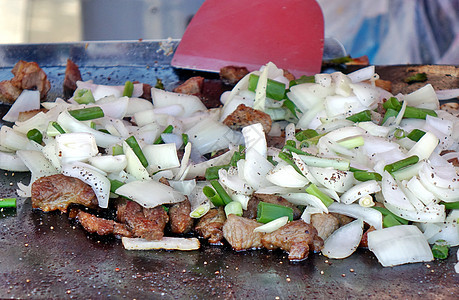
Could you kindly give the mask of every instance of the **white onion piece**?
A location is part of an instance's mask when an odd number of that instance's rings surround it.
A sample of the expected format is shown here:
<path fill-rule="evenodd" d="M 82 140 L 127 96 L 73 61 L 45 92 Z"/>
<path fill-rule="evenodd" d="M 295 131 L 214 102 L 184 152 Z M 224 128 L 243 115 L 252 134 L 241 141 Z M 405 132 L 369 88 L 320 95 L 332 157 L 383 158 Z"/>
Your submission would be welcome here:
<path fill-rule="evenodd" d="M 173 133 L 162 133 L 161 136 L 162 140 L 167 144 L 174 144 L 177 150 L 183 145 L 183 139 L 181 135 Z"/>
<path fill-rule="evenodd" d="M 406 196 L 400 188 L 394 178 L 386 171 L 382 174 L 382 181 L 381 185 L 382 189 L 382 193 L 386 201 L 394 206 L 407 211 L 415 211 L 415 209 Z"/>
<path fill-rule="evenodd" d="M 93 166 L 97 168 L 102 170 L 107 173 L 117 173 L 125 169 L 127 165 L 127 160 L 126 155 L 115 155 L 117 156 L 109 155 L 97 155 L 99 156 L 90 157 L 89 159 L 89 163 Z"/>
<path fill-rule="evenodd" d="M 332 83 L 332 79 L 330 74 L 325 73 L 322 73 L 314 75 L 315 83 L 317 83 L 323 86 L 324 87 L 330 87 Z"/>
<path fill-rule="evenodd" d="M 436 91 L 436 94 L 439 100 L 446 100 L 455 98 L 459 97 L 459 89 L 446 89 L 444 90 L 440 90 Z"/>
<path fill-rule="evenodd" d="M 139 180 L 145 180 L 149 179 L 149 174 L 147 170 L 142 164 L 137 156 L 129 145 L 124 141 L 123 142 L 123 151 L 126 157 L 127 163 L 126 168 L 126 172 L 132 175 Z"/>
<path fill-rule="evenodd" d="M 409 221 L 435 223 L 444 221 L 446 217 L 444 206 L 436 204 L 432 204 L 420 210 L 407 210 L 399 207 L 390 203 L 385 203 L 385 207 L 394 214 Z"/>
<path fill-rule="evenodd" d="M 175 190 L 171 187 L 153 180 L 141 180 L 129 182 L 123 185 L 114 192 L 119 195 L 124 196 L 138 203 L 142 206 L 148 208 L 153 208 L 159 205 L 165 204 L 176 203 L 180 202 L 185 200 L 186 198 L 183 194 Z"/>
<path fill-rule="evenodd" d="M 433 194 L 439 199 L 446 202 L 454 202 L 459 200 L 459 189 L 451 189 L 439 187 L 432 182 L 432 177 L 428 177 L 428 172 L 419 172 L 419 179 L 422 184 L 427 190 Z"/>
<path fill-rule="evenodd" d="M 231 194 L 231 198 L 234 202 L 235 201 L 239 202 L 244 210 L 247 210 L 248 203 L 251 198 L 251 195 L 247 195 L 241 194 L 233 193 Z"/>
<path fill-rule="evenodd" d="M 372 65 L 352 72 L 348 74 L 347 75 L 350 80 L 354 83 L 359 82 L 366 80 L 369 80 L 374 76 L 375 72 L 375 67 L 376 66 Z"/>
<path fill-rule="evenodd" d="M 285 164 L 278 164 L 275 168 L 268 172 L 266 179 L 272 183 L 276 185 L 287 187 L 303 187 L 310 182 L 308 179 L 297 172 L 291 165 Z"/>
<path fill-rule="evenodd" d="M 320 209 L 320 212 L 328 213 L 329 211 L 327 207 L 319 198 L 315 196 L 308 193 L 294 193 L 282 194 L 280 195 L 288 201 L 296 205 L 311 206 L 316 207 L 314 208 Z"/>
<path fill-rule="evenodd" d="M 206 111 L 207 109 L 198 97 L 193 95 L 182 94 L 166 91 L 152 87 L 151 91 L 153 104 L 155 108 L 159 108 L 177 104 L 181 105 L 184 109 L 183 117 L 188 117 L 196 112 L 201 111 Z"/>
<path fill-rule="evenodd" d="M 147 169 L 150 174 L 154 173 L 160 170 L 172 169 L 180 166 L 180 162 L 178 158 L 175 144 L 168 143 L 164 144 L 145 145 L 142 149 L 143 153 L 148 162 L 148 166 Z"/>
<path fill-rule="evenodd" d="M 333 87 L 325 87 L 319 84 L 313 83 L 303 83 L 291 87 L 289 92 L 287 94 L 289 98 L 296 106 L 301 112 L 305 113 L 319 103 L 323 101 L 323 99 L 333 93 Z"/>
<path fill-rule="evenodd" d="M 298 121 L 296 125 L 297 128 L 302 129 L 307 129 L 309 128 L 314 129 L 321 125 L 321 123 L 319 119 L 319 114 L 323 113 L 324 114 L 325 114 L 324 110 L 324 106 L 323 102 L 321 102 L 314 106 L 313 106 L 302 115 Z"/>
<path fill-rule="evenodd" d="M 128 104 L 127 110 L 125 115 L 126 117 L 130 117 L 134 116 L 135 113 L 148 110 L 153 109 L 153 105 L 151 101 L 145 99 L 139 98 L 130 98 Z"/>
<path fill-rule="evenodd" d="M 169 183 L 172 188 L 178 191 L 187 196 L 190 196 L 196 186 L 196 180 L 194 179 L 192 180 L 169 180 Z"/>
<path fill-rule="evenodd" d="M 98 146 L 105 148 L 109 147 L 122 141 L 122 138 L 108 134 L 102 132 L 91 128 L 85 124 L 77 120 L 70 115 L 67 111 L 63 111 L 58 117 L 57 121 L 63 128 L 67 132 L 86 132 L 92 134 L 96 140 Z"/>
<path fill-rule="evenodd" d="M 26 134 L 27 134 L 28 131 L 32 129 L 36 129 L 42 132 L 46 131 L 47 128 L 50 121 L 55 120 L 56 116 L 58 115 L 54 116 L 53 114 L 47 113 L 46 114 L 40 111 L 37 114 L 30 118 L 26 120 L 21 122 L 17 121 L 13 127 L 14 130 L 21 133 Z"/>
<path fill-rule="evenodd" d="M 346 75 L 341 72 L 335 72 L 331 74 L 332 78 L 332 85 L 334 86 L 335 90 L 335 94 L 345 97 L 349 97 L 351 95 L 352 91 L 352 90 L 349 85 L 352 82 L 350 78 Z"/>
<path fill-rule="evenodd" d="M 164 237 L 160 240 L 150 241 L 152 240 L 146 240 L 142 238 L 136 238 L 122 237 L 122 241 L 123 245 L 126 250 L 156 250 L 160 249 L 169 250 L 174 250 L 187 251 L 196 250 L 200 248 L 200 241 L 196 238 L 188 238 L 168 237 Z"/>
<path fill-rule="evenodd" d="M 195 164 L 191 165 L 190 169 L 186 177 L 186 179 L 190 179 L 194 178 L 198 176 L 204 176 L 205 172 L 208 167 L 223 165 L 228 164 L 230 161 L 232 156 L 237 149 L 238 148 L 234 147 L 233 148 L 219 156 L 212 158 L 212 159 Z M 193 160 L 194 161 L 193 157 L 191 157 Z"/>
<path fill-rule="evenodd" d="M 252 187 L 246 182 L 236 174 L 231 174 L 227 170 L 223 169 L 220 169 L 218 173 L 220 183 L 222 184 L 231 190 L 238 194 L 245 195 L 251 195 L 254 191 Z"/>
<path fill-rule="evenodd" d="M 263 127 L 260 123 L 256 123 L 245 127 L 242 130 L 242 132 L 247 151 L 255 150 L 262 156 L 265 158 L 267 157 L 267 147 L 266 136 Z"/>
<path fill-rule="evenodd" d="M 100 99 L 93 105 L 89 105 L 92 106 L 96 106 L 100 107 L 103 111 L 104 112 L 104 116 L 120 119 L 124 118 L 126 114 L 129 102 L 129 98 L 127 97 L 120 97 L 118 98 L 111 96 Z"/>
<path fill-rule="evenodd" d="M 328 117 L 335 117 L 347 115 L 351 115 L 362 111 L 367 109 L 360 101 L 356 96 L 349 96 L 334 95 L 326 97 L 324 104 Z"/>
<path fill-rule="evenodd" d="M 24 163 L 16 154 L 12 153 L 0 152 L 0 169 L 10 171 L 23 172 L 27 172 L 30 170 L 29 169 Z"/>
<path fill-rule="evenodd" d="M 427 178 L 431 177 L 432 184 L 440 188 L 453 189 L 459 189 L 459 178 L 454 167 L 448 163 L 448 166 L 437 166 L 435 167 L 426 163 L 422 165 L 422 169 L 418 172 Z"/>
<path fill-rule="evenodd" d="M 280 228 L 286 224 L 287 224 L 288 220 L 288 216 L 284 216 L 276 219 L 258 227 L 254 228 L 253 232 L 257 232 L 270 233 Z"/>
<path fill-rule="evenodd" d="M 388 133 L 389 135 L 390 130 L 389 128 L 384 126 L 380 126 L 376 124 L 371 121 L 366 121 L 368 122 L 360 122 L 356 125 L 358 126 L 366 131 L 367 131 L 367 133 L 373 136 L 380 137 L 387 137 Z"/>
<path fill-rule="evenodd" d="M 305 222 L 309 224 L 311 223 L 311 216 L 314 214 L 322 213 L 324 212 L 320 209 L 316 207 L 311 206 L 307 206 L 304 210 L 300 218 Z"/>
<path fill-rule="evenodd" d="M 190 161 L 190 157 L 191 153 L 192 145 L 191 143 L 187 143 L 185 147 L 183 156 L 181 161 L 179 171 L 175 174 L 174 178 L 177 180 L 184 180 L 191 166 Z"/>
<path fill-rule="evenodd" d="M 254 100 L 253 108 L 258 110 L 265 111 L 266 94 L 268 77 L 269 66 L 269 62 L 259 76 L 257 84 L 255 91 L 255 102 Z"/>
<path fill-rule="evenodd" d="M 18 120 L 19 113 L 37 109 L 41 108 L 40 107 L 40 92 L 38 91 L 27 90 L 23 90 L 19 96 L 15 101 L 8 111 L 6 115 L 3 116 L 2 120 L 9 122 L 14 122 Z"/>
<path fill-rule="evenodd" d="M 91 186 L 97 198 L 99 207 L 103 208 L 107 208 L 109 199 L 111 185 L 109 179 L 105 175 L 98 172 L 93 168 L 88 167 L 83 164 L 79 164 L 71 163 L 73 164 L 62 165 L 62 174 L 79 179 Z"/>
<path fill-rule="evenodd" d="M 370 250 L 375 254 L 379 261 L 384 267 L 393 266 L 409 263 L 424 262 L 432 261 L 434 259 L 429 244 L 420 230 L 415 225 L 400 225 L 373 231 L 368 233 L 368 245 Z"/>
<path fill-rule="evenodd" d="M 403 100 L 408 102 L 408 106 L 415 106 L 415 107 L 431 109 L 435 110 L 439 108 L 439 102 L 435 90 L 431 84 L 427 84 L 419 89 L 407 95 L 403 96 Z"/>
<path fill-rule="evenodd" d="M 379 192 L 382 189 L 376 180 L 370 180 L 358 184 L 349 189 L 344 193 L 341 195 L 340 200 L 342 203 L 347 204 L 353 203 L 362 197 Z"/>
<path fill-rule="evenodd" d="M 86 161 L 90 158 L 98 154 L 98 148 L 96 144 L 96 140 L 92 134 L 83 132 L 75 132 L 73 133 L 66 133 L 57 135 L 55 139 L 56 141 L 56 152 L 60 158 L 62 164 L 66 164 L 70 163 L 74 161 Z"/>
<path fill-rule="evenodd" d="M 353 172 L 346 172 L 329 168 L 311 167 L 310 165 L 309 169 L 311 173 L 315 178 L 319 182 L 324 186 L 335 191 L 339 193 L 343 193 L 352 187 L 354 182 Z"/>
<path fill-rule="evenodd" d="M 45 157 L 41 151 L 27 150 L 20 150 L 16 152 L 17 155 L 23 162 L 31 172 L 31 183 L 40 177 L 53 175 L 58 173 L 57 169 L 53 166 L 51 162 Z"/>
<path fill-rule="evenodd" d="M 271 184 L 266 178 L 267 173 L 271 170 L 273 166 L 266 158 L 259 154 L 259 152 L 254 149 L 246 149 L 246 158 L 244 161 L 244 166 L 242 174 L 245 181 L 249 184 L 256 190 L 266 186 L 270 186 Z"/>
<path fill-rule="evenodd" d="M 322 250 L 322 254 L 330 258 L 337 259 L 342 259 L 347 257 L 351 255 L 357 249 L 362 237 L 363 233 L 363 222 L 361 219 L 357 219 L 341 227 L 332 233 L 324 242 L 324 246 Z"/>
<path fill-rule="evenodd" d="M 379 90 L 374 87 L 370 84 L 366 83 L 351 83 L 350 86 L 352 88 L 353 92 L 357 97 L 361 104 L 367 107 L 367 108 L 371 108 L 375 106 L 376 102 L 379 100 L 380 96 Z"/>
<path fill-rule="evenodd" d="M 13 151 L 19 150 L 22 149 L 26 149 L 29 142 L 29 141 L 25 134 L 24 134 L 17 132 L 13 129 L 5 125 L 3 125 L 0 129 L 0 146 L 4 147 Z"/>
<path fill-rule="evenodd" d="M 459 245 L 459 227 L 457 223 L 453 222 L 446 223 L 431 223 L 425 224 L 424 233 L 429 244 L 434 244 L 438 240 L 445 240 L 448 245 L 452 247 Z M 434 226 L 434 232 L 427 237 L 426 234 L 429 230 L 429 226 Z"/>
<path fill-rule="evenodd" d="M 382 214 L 378 210 L 371 208 L 361 206 L 357 204 L 350 204 L 348 205 L 334 202 L 328 207 L 328 211 L 333 213 L 337 213 L 341 214 L 355 218 L 359 218 L 371 226 L 375 227 L 377 230 L 382 229 L 382 225 L 383 219 Z"/>

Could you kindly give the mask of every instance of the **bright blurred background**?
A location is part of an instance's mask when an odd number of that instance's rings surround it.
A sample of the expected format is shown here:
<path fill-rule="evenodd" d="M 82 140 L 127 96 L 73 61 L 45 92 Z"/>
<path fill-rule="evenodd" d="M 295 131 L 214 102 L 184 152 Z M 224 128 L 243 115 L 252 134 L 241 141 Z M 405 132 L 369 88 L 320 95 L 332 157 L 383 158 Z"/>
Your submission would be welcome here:
<path fill-rule="evenodd" d="M 318 0 L 323 10 L 326 25 L 325 30 L 326 36 L 338 38 L 352 58 L 367 54 L 372 64 L 434 63 L 459 65 L 459 0 Z M 0 21 L 0 44 L 25 43 L 72 42 L 86 40 L 125 40 L 179 38 L 183 35 L 187 24 L 204 0 L 0 0 L 0 10 L 2 14 Z"/>

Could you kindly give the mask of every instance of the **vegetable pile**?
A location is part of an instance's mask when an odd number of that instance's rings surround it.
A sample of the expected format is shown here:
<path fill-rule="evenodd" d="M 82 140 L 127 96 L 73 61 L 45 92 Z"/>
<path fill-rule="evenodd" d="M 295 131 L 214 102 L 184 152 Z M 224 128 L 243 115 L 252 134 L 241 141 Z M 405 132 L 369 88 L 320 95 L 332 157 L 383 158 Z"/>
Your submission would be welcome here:
<path fill-rule="evenodd" d="M 376 85 L 378 77 L 373 66 L 346 75 L 340 72 L 304 77 L 291 81 L 271 62 L 258 71 L 252 72 L 239 81 L 233 89 L 221 95 L 222 107 L 207 110 L 197 96 L 174 93 L 155 88 L 151 90 L 152 102 L 138 98 L 142 92 L 142 85 L 129 82 L 124 86 L 107 86 L 86 82 L 77 82 L 78 87 L 71 99 L 40 103 L 40 92 L 24 90 L 3 120 L 15 123 L 11 126 L 3 125 L 0 130 L 0 169 L 12 171 L 31 171 L 30 185 L 18 184 L 18 194 L 23 197 L 31 197 L 31 184 L 40 177 L 61 173 L 81 180 L 93 188 L 100 208 L 108 208 L 111 198 L 123 196 L 147 208 L 183 201 L 187 197 L 191 204 L 191 218 L 202 218 L 213 206 L 223 206 L 226 214 L 242 215 L 253 193 L 279 195 L 302 210 L 301 219 L 309 224 L 314 214 L 339 213 L 356 219 L 332 233 L 324 242 L 322 253 L 327 257 L 339 259 L 350 256 L 357 248 L 365 232 L 365 223 L 373 229 L 367 232 L 368 246 L 383 266 L 430 261 L 435 257 L 444 258 L 450 247 L 459 246 L 459 168 L 452 163 L 459 159 L 459 120 L 457 114 L 442 110 L 435 90 L 429 84 L 408 95 L 394 95 Z M 293 210 L 288 207 L 260 202 L 257 212 L 257 221 L 262 224 L 253 231 L 264 233 L 273 232 L 293 220 Z M 269 115 L 273 123 L 268 133 L 260 123 L 248 124 L 239 132 L 222 123 L 241 104 Z M 122 238 L 127 249 L 143 249 L 145 241 L 140 239 Z M 40 105 L 47 109 L 24 121 L 18 121 L 19 112 L 39 109 Z M 268 147 L 268 140 L 277 136 L 286 136 L 282 148 Z M 170 186 L 158 183 L 160 178 L 167 178 Z M 223 155 L 212 155 L 227 148 Z"/>

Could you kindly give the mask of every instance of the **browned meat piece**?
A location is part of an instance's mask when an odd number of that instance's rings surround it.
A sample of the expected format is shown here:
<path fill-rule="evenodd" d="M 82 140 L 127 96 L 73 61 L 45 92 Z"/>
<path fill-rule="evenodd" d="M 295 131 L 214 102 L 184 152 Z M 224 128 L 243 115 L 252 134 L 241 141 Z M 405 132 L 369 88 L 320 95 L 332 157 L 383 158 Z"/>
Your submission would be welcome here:
<path fill-rule="evenodd" d="M 330 214 L 322 214 L 318 213 L 320 214 L 313 214 L 311 217 L 311 225 L 313 225 L 316 229 L 318 233 L 318 236 L 324 240 L 326 240 L 333 232 L 339 228 L 339 219 L 334 216 Z"/>
<path fill-rule="evenodd" d="M 39 109 L 31 110 L 23 112 L 19 112 L 18 119 L 19 122 L 25 121 L 31 118 L 40 112 L 44 112 L 44 113 L 48 111 L 47 109 L 43 108 Z"/>
<path fill-rule="evenodd" d="M 173 91 L 177 93 L 196 95 L 201 94 L 203 86 L 204 81 L 204 77 L 198 76 L 194 76 L 196 77 L 192 77 L 187 80 L 182 84 L 174 89 Z"/>
<path fill-rule="evenodd" d="M 362 236 L 361 241 L 359 245 L 359 247 L 368 248 L 368 233 L 372 231 L 375 231 L 376 229 L 375 227 L 371 226 L 366 230 Z"/>
<path fill-rule="evenodd" d="M 151 93 L 152 86 L 148 84 L 144 83 L 143 84 L 143 94 L 139 97 L 147 100 L 152 100 Z"/>
<path fill-rule="evenodd" d="M 251 219 L 255 219 L 257 216 L 257 208 L 260 201 L 289 207 L 293 209 L 293 216 L 294 220 L 299 219 L 302 213 L 296 206 L 282 197 L 277 195 L 265 194 L 261 194 L 255 193 L 248 203 L 247 209 L 243 213 L 243 217 Z"/>
<path fill-rule="evenodd" d="M 0 101 L 11 104 L 18 98 L 22 91 L 23 90 L 13 85 L 10 80 L 0 81 Z"/>
<path fill-rule="evenodd" d="M 170 220 L 171 232 L 177 234 L 181 234 L 188 233 L 192 228 L 193 224 L 193 220 L 190 216 L 191 210 L 191 205 L 188 199 L 187 199 L 179 203 L 173 205 L 169 210 L 169 216 Z"/>
<path fill-rule="evenodd" d="M 274 136 L 266 135 L 267 145 L 268 147 L 272 147 L 280 149 L 285 145 L 285 135 L 278 136 Z"/>
<path fill-rule="evenodd" d="M 132 233 L 125 227 L 125 225 L 114 221 L 97 217 L 95 215 L 79 210 L 76 216 L 76 218 L 86 231 L 92 233 L 96 233 L 99 235 L 111 235 L 131 237 Z"/>
<path fill-rule="evenodd" d="M 227 84 L 234 85 L 241 79 L 250 72 L 248 70 L 246 67 L 229 66 L 228 66 L 221 68 L 219 73 L 222 81 Z"/>
<path fill-rule="evenodd" d="M 224 237 L 232 247 L 234 250 L 238 251 L 250 249 L 257 249 L 262 247 L 261 239 L 264 233 L 258 232 L 254 232 L 253 230 L 263 224 L 259 223 L 254 220 L 230 214 L 227 219 L 223 228 L 223 235 Z"/>
<path fill-rule="evenodd" d="M 331 213 L 332 215 L 338 219 L 339 223 L 339 227 L 341 227 L 353 221 L 354 219 L 351 217 L 346 216 L 338 213 Z"/>
<path fill-rule="evenodd" d="M 123 209 L 123 217 L 118 212 L 118 219 L 124 220 L 127 227 L 134 235 L 132 236 L 144 238 L 148 240 L 160 240 L 164 235 L 164 229 L 169 219 L 168 214 L 161 205 L 154 208 L 144 208 L 134 201 L 128 201 Z"/>
<path fill-rule="evenodd" d="M 83 205 L 87 207 L 97 207 L 97 200 L 93 190 L 89 185 L 78 179 L 60 174 L 42 177 L 41 177 L 32 184 L 31 191 L 32 207 L 47 211 L 59 210 L 66 213 L 68 206 L 73 203 Z"/>
<path fill-rule="evenodd" d="M 267 113 L 254 109 L 243 104 L 240 104 L 231 114 L 226 117 L 223 123 L 231 128 L 231 129 L 236 130 L 242 129 L 244 127 L 252 124 L 261 123 L 263 127 L 266 134 L 270 132 L 272 123 L 271 117 Z"/>
<path fill-rule="evenodd" d="M 204 238 L 208 239 L 209 243 L 214 244 L 220 244 L 223 237 L 222 229 L 226 220 L 226 216 L 222 207 L 218 208 L 214 208 L 209 210 L 210 211 L 201 218 L 195 228 L 197 233 Z"/>
<path fill-rule="evenodd" d="M 49 91 L 51 86 L 46 74 L 39 66 L 36 62 L 27 62 L 20 60 L 14 67 L 12 72 L 15 76 L 11 79 L 11 83 L 18 88 L 25 90 L 38 90 L 40 93 L 40 99 L 44 99 Z"/>
<path fill-rule="evenodd" d="M 284 69 L 283 72 L 283 76 L 287 78 L 290 81 L 295 80 L 295 76 L 287 70 Z"/>
<path fill-rule="evenodd" d="M 63 90 L 65 99 L 66 98 L 70 98 L 74 93 L 77 88 L 76 82 L 82 80 L 82 78 L 78 65 L 75 64 L 72 60 L 68 59 L 67 58 L 67 63 L 65 72 L 65 76 L 63 84 Z"/>
<path fill-rule="evenodd" d="M 279 248 L 289 253 L 288 260 L 301 260 L 307 258 L 310 250 L 317 252 L 321 250 L 323 246 L 323 241 L 317 234 L 317 230 L 312 225 L 308 224 L 301 220 L 296 220 L 285 225 L 273 232 L 265 234 L 262 238 L 261 242 L 265 248 L 272 250 Z"/>

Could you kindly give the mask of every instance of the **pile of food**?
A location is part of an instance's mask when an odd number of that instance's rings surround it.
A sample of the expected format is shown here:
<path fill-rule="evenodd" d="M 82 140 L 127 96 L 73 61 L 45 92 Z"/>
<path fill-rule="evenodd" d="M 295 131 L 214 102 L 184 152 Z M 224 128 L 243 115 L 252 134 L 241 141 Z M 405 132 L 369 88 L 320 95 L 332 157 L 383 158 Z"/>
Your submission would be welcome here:
<path fill-rule="evenodd" d="M 17 184 L 20 197 L 31 197 L 33 208 L 48 212 L 57 210 L 67 213 L 92 234 L 121 236 L 125 249 L 165 249 L 196 250 L 203 239 L 212 244 L 229 243 L 235 251 L 265 248 L 270 250 L 283 249 L 292 261 L 303 260 L 312 252 L 320 252 L 327 257 L 339 259 L 348 257 L 359 247 L 369 247 L 384 267 L 430 260 L 447 256 L 450 247 L 459 245 L 459 108 L 455 105 L 441 106 L 436 92 L 430 84 L 410 94 L 391 95 L 390 83 L 379 80 L 374 67 L 370 66 L 346 75 L 340 72 L 297 78 L 269 63 L 253 73 L 237 67 L 224 68 L 220 74 L 235 87 L 221 95 L 219 104 L 207 102 L 200 98 L 204 77 L 193 77 L 173 91 L 129 81 L 123 86 L 108 86 L 82 80 L 76 65 L 69 61 L 65 81 L 70 98 L 41 103 L 49 87 L 45 73 L 35 64 L 21 61 L 14 69 L 14 79 L 0 83 L 0 92 L 13 90 L 17 96 L 3 120 L 11 123 L 0 128 L 0 168 L 9 171 L 31 171 L 30 184 Z M 105 209 L 115 211 L 114 219 L 103 218 Z"/>

